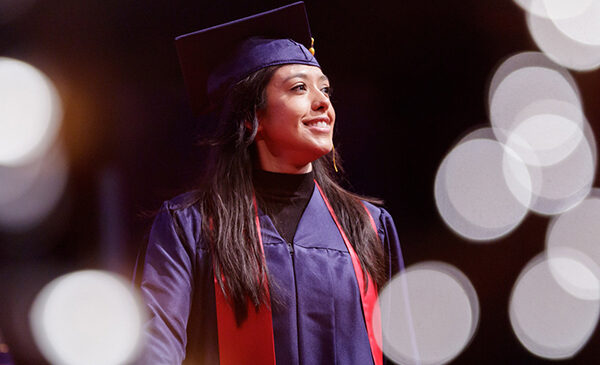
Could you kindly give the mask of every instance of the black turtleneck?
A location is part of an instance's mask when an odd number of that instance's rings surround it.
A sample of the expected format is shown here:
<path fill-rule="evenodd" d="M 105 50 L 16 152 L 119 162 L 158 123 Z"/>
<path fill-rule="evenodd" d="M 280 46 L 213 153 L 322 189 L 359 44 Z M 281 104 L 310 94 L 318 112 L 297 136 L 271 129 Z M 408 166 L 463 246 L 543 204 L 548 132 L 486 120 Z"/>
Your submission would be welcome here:
<path fill-rule="evenodd" d="M 314 175 L 312 171 L 305 174 L 289 174 L 269 172 L 260 170 L 254 170 L 253 177 L 254 186 L 259 207 L 270 217 L 274 224 L 276 229 L 289 245 L 292 243 L 298 224 L 304 210 L 308 204 L 314 189 Z"/>

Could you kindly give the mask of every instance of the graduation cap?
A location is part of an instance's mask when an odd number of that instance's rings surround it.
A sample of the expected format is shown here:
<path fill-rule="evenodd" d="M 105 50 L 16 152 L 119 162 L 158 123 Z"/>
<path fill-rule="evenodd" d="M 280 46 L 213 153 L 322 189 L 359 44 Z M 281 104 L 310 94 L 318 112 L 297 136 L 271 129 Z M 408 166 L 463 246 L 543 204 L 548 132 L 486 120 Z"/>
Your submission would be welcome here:
<path fill-rule="evenodd" d="M 289 5 L 177 37 L 175 41 L 184 78 L 193 111 L 197 114 L 202 114 L 214 109 L 220 105 L 232 86 L 254 72 L 271 65 L 296 64 L 304 64 L 320 67 L 313 55 L 312 40 L 305 7 L 303 2 L 297 2 Z"/>

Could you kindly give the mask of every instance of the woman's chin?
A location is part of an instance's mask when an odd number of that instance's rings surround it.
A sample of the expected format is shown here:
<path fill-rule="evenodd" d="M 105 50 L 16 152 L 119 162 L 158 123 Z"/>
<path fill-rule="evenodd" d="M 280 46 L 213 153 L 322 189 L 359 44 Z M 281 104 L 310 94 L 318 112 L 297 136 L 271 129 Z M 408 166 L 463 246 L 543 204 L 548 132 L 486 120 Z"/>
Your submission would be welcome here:
<path fill-rule="evenodd" d="M 326 144 L 328 145 L 323 145 L 319 146 L 313 150 L 313 154 L 311 158 L 312 158 L 310 162 L 312 162 L 318 159 L 332 151 L 334 145 L 330 144 Z"/>

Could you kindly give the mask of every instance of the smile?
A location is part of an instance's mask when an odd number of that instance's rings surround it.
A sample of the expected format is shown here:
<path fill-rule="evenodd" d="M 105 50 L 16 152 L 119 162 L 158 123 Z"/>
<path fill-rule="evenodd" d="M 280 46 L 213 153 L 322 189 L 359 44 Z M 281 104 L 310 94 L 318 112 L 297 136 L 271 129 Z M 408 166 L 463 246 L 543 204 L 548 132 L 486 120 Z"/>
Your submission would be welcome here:
<path fill-rule="evenodd" d="M 305 122 L 303 122 L 303 124 L 313 130 L 325 132 L 329 132 L 331 128 L 330 122 L 328 119 L 322 118 L 318 118 L 320 119 L 316 119 Z"/>

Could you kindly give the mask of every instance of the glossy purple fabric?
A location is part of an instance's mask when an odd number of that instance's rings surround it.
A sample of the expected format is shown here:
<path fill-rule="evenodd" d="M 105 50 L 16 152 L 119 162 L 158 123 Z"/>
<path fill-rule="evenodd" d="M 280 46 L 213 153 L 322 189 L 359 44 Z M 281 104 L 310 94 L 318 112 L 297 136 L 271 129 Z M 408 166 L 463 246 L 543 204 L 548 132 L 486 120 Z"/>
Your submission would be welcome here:
<path fill-rule="evenodd" d="M 268 66 L 295 63 L 318 65 L 312 55 L 308 52 L 307 47 L 311 47 L 311 32 L 304 3 L 300 1 L 268 11 L 179 36 L 175 41 L 182 71 L 192 107 L 195 113 L 202 114 L 220 106 L 222 100 L 230 87 L 254 71 Z M 217 75 L 213 74 L 218 67 Z M 257 42 L 259 36 L 262 40 Z"/>
<path fill-rule="evenodd" d="M 236 83 L 253 73 L 261 69 L 271 66 L 289 64 L 301 64 L 320 67 L 314 56 L 301 44 L 291 39 L 267 39 L 259 37 L 251 37 L 236 47 L 234 54 L 212 71 L 207 80 L 207 95 L 210 100 L 220 99 L 220 95 L 227 94 L 230 88 Z"/>
<path fill-rule="evenodd" d="M 269 217 L 259 212 L 265 254 L 272 284 L 271 295 L 273 303 L 273 322 L 276 360 L 278 364 L 373 364 L 355 276 L 351 260 L 340 234 L 316 188 L 299 223 L 294 239 L 293 259 L 288 246 L 275 229 Z M 146 329 L 147 341 L 140 364 L 218 364 L 218 349 L 213 279 L 211 261 L 201 236 L 201 218 L 195 205 L 181 204 L 188 199 L 185 195 L 164 204 L 154 223 L 146 253 L 141 288 L 150 316 Z M 379 235 L 389 258 L 390 276 L 399 271 L 403 264 L 395 227 L 391 217 L 385 210 L 366 203 L 376 223 Z"/>

